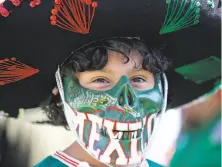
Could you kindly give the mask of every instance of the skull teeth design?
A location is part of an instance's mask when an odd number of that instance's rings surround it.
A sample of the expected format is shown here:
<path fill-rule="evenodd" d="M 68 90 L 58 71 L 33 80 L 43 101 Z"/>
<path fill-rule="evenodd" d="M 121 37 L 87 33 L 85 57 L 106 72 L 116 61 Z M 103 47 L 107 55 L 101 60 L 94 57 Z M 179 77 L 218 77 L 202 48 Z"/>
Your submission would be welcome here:
<path fill-rule="evenodd" d="M 126 140 L 134 139 L 139 138 L 140 138 L 142 133 L 142 129 L 135 130 L 129 131 L 112 130 L 107 129 L 106 127 L 102 127 L 100 130 L 102 136 L 103 135 L 105 137 L 107 137 L 112 138 L 109 135 L 108 131 L 113 131 L 111 132 L 115 135 L 113 135 L 113 139 Z"/>

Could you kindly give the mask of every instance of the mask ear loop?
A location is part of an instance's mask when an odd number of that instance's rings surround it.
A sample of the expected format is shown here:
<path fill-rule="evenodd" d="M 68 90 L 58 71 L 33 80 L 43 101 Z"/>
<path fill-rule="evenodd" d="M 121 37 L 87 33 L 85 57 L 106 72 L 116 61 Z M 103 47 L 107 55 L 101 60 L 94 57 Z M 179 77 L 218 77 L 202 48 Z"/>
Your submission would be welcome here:
<path fill-rule="evenodd" d="M 164 98 L 163 103 L 163 105 L 162 110 L 158 113 L 157 114 L 158 116 L 159 114 L 161 118 L 162 116 L 166 111 L 167 105 L 168 91 L 168 83 L 167 78 L 164 72 L 162 75 L 162 79 L 160 84 L 159 82 L 160 86 L 159 84 L 160 88 L 160 90 L 163 95 L 163 100 Z M 158 120 L 160 120 L 159 118 Z"/>
<path fill-rule="evenodd" d="M 55 74 L 56 81 L 59 93 L 64 107 L 64 113 L 66 118 L 68 118 L 68 117 L 73 115 L 71 113 L 73 112 L 70 106 L 66 103 L 65 98 L 63 85 L 62 80 L 60 73 L 60 69 L 59 66 Z M 73 123 L 71 120 L 67 119 L 66 120 L 69 126 L 70 130 L 71 130 L 76 134 L 74 134 L 77 140 L 78 140 L 78 139 L 77 135 L 78 136 L 74 128 Z M 78 142 L 82 145 L 82 144 L 79 140 Z"/>
<path fill-rule="evenodd" d="M 71 114 L 73 111 L 70 106 L 69 106 L 65 100 L 64 91 L 63 85 L 60 73 L 60 69 L 58 66 L 58 68 L 55 75 L 56 79 L 57 85 L 61 99 L 64 106 L 64 113 L 66 118 L 72 117 L 72 114 Z M 85 149 L 84 145 L 79 139 L 76 131 L 75 130 L 73 122 L 70 119 L 66 119 L 70 129 L 74 134 L 75 136 L 75 138 L 77 141 L 82 147 L 83 148 Z"/>
<path fill-rule="evenodd" d="M 167 105 L 168 91 L 168 83 L 167 78 L 165 74 L 165 73 L 162 74 L 163 82 L 163 92 L 164 96 L 163 107 L 160 113 L 160 119 L 159 119 L 160 121 L 166 111 Z"/>

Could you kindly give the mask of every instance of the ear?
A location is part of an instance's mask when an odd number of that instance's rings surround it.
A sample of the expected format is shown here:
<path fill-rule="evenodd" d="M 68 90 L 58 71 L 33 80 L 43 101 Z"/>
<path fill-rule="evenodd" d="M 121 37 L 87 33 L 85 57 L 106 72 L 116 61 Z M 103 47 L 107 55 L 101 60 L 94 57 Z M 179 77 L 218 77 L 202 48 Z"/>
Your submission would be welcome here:
<path fill-rule="evenodd" d="M 52 94 L 56 96 L 58 93 L 58 88 L 56 87 L 54 87 L 52 91 Z"/>

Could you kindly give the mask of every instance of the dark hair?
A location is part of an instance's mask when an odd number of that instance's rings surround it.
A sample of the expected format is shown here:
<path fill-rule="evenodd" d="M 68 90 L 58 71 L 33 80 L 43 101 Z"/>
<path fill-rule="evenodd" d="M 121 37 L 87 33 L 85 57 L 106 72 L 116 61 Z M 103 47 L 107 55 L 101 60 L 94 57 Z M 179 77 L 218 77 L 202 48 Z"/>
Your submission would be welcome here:
<path fill-rule="evenodd" d="M 167 58 L 161 54 L 160 50 L 152 48 L 149 48 L 140 40 L 136 38 L 114 38 L 112 39 L 103 40 L 92 43 L 81 48 L 70 54 L 70 56 L 66 59 L 61 68 L 61 75 L 62 79 L 71 73 L 76 72 L 81 72 L 93 70 L 99 70 L 103 68 L 107 64 L 108 58 L 108 51 L 114 51 L 122 54 L 126 59 L 125 64 L 130 60 L 128 56 L 131 51 L 135 50 L 139 52 L 143 59 L 142 64 L 141 64 L 143 68 L 151 72 L 155 75 L 159 73 L 163 73 L 171 64 Z M 53 121 L 57 125 L 63 125 L 67 127 L 67 123 L 62 108 L 62 106 L 58 106 L 57 103 L 62 103 L 58 92 L 56 96 L 52 95 L 49 101 L 49 105 L 44 108 L 49 119 Z"/>

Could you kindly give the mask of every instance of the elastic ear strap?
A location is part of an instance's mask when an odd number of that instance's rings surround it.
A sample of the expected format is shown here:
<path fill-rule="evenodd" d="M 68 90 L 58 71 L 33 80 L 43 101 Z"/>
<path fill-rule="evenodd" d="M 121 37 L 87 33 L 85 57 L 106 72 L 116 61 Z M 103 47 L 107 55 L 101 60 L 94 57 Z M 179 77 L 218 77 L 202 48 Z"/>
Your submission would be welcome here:
<path fill-rule="evenodd" d="M 58 68 L 55 75 L 56 79 L 57 85 L 61 99 L 64 106 L 64 113 L 66 118 L 68 118 L 70 114 L 71 110 L 70 106 L 66 103 L 64 94 L 64 90 L 61 77 L 60 73 L 60 69 L 58 66 Z M 73 129 L 72 122 L 68 119 L 66 119 L 69 126 L 71 130 Z"/>
<path fill-rule="evenodd" d="M 161 93 L 164 94 L 163 89 L 163 84 L 161 78 L 158 83 L 158 87 L 159 87 Z"/>
<path fill-rule="evenodd" d="M 167 78 L 165 74 L 165 73 L 162 74 L 163 78 L 163 90 L 164 96 L 163 107 L 161 111 L 161 114 L 165 113 L 167 106 L 168 91 L 168 83 Z"/>
<path fill-rule="evenodd" d="M 68 105 L 65 100 L 64 93 L 64 91 L 61 77 L 60 73 L 60 69 L 58 66 L 58 68 L 55 75 L 56 79 L 57 85 L 61 99 L 64 106 L 64 113 L 66 117 L 67 118 L 67 117 L 69 113 L 68 114 L 69 109 Z M 68 124 L 71 130 L 73 128 L 69 125 L 71 125 L 71 122 L 67 119 L 66 119 Z"/>
<path fill-rule="evenodd" d="M 62 100 L 62 102 L 64 106 L 64 113 L 66 118 L 68 118 L 72 115 L 69 114 L 72 113 L 72 110 L 70 106 L 66 103 L 64 94 L 64 90 L 62 82 L 62 79 L 60 73 L 60 69 L 58 66 L 58 68 L 55 75 L 58 89 L 59 90 L 60 96 Z M 73 129 L 74 131 L 74 127 L 72 125 L 72 121 L 71 123 L 70 119 L 66 119 L 69 126 L 71 130 Z"/>
<path fill-rule="evenodd" d="M 55 75 L 56 80 L 58 89 L 62 100 L 64 102 L 65 101 L 64 92 L 62 81 L 60 73 L 60 69 L 58 66 L 58 68 Z"/>
<path fill-rule="evenodd" d="M 84 149 L 87 151 L 84 146 L 79 139 L 77 134 L 75 130 L 73 122 L 72 123 L 71 119 L 67 119 L 68 118 L 72 117 L 71 112 L 72 114 L 72 110 L 70 106 L 66 103 L 64 94 L 64 90 L 62 82 L 62 79 L 60 73 L 60 69 L 58 66 L 58 68 L 55 75 L 58 89 L 63 103 L 64 105 L 64 112 L 66 119 L 69 126 L 69 127 L 74 134 L 75 137 L 78 142 L 82 147 Z"/>

